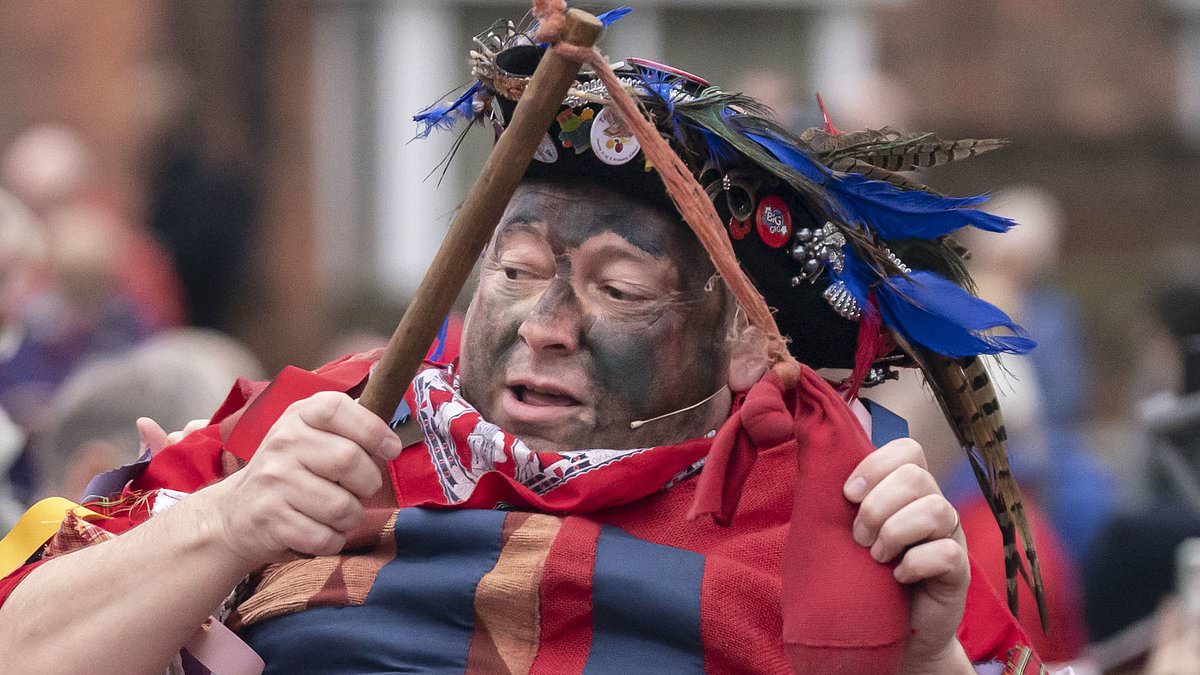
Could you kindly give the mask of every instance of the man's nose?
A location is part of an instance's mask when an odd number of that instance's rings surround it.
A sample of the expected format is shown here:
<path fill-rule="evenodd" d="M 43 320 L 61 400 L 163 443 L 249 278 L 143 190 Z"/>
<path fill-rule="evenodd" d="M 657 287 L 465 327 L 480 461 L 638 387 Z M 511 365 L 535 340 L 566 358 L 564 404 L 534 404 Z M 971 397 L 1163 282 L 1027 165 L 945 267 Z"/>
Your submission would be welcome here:
<path fill-rule="evenodd" d="M 518 330 L 518 334 L 534 351 L 551 350 L 567 354 L 572 353 L 578 348 L 582 324 L 583 312 L 578 298 L 569 282 L 560 278 L 555 278 L 550 283 L 531 312 L 525 319 Z"/>

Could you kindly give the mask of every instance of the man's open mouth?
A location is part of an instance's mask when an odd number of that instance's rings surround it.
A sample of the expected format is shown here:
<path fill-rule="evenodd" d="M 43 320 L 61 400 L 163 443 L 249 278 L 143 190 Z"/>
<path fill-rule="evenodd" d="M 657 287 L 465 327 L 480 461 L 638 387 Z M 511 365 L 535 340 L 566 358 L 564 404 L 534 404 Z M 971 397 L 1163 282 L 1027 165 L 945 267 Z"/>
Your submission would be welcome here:
<path fill-rule="evenodd" d="M 567 406 L 580 405 L 580 401 L 564 393 L 541 389 L 528 385 L 516 385 L 509 387 L 517 401 L 528 405 L 541 406 Z"/>

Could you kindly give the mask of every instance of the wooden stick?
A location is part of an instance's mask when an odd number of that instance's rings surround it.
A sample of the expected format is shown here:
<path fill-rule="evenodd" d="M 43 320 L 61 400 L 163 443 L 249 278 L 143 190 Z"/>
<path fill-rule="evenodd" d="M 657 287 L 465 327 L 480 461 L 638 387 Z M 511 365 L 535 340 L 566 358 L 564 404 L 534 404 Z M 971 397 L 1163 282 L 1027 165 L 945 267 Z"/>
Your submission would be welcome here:
<path fill-rule="evenodd" d="M 545 133 L 550 126 L 579 70 L 580 64 L 567 59 L 551 49 L 545 53 L 517 105 L 511 122 L 500 136 L 478 180 L 463 203 L 415 296 L 392 336 L 359 401 L 364 406 L 387 422 L 393 415 L 443 321 L 483 249 L 486 245 Z M 603 26 L 593 15 L 571 8 L 567 13 L 563 40 L 570 44 L 591 49 Z"/>

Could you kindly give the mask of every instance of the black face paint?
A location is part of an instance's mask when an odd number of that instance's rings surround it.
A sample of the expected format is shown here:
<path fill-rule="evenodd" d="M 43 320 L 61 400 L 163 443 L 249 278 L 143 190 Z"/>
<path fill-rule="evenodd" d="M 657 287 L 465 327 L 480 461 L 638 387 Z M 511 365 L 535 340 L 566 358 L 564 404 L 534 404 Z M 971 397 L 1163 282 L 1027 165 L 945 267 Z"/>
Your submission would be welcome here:
<path fill-rule="evenodd" d="M 630 448 L 673 442 L 708 432 L 714 410 L 709 405 L 633 431 L 628 423 L 686 407 L 714 393 L 725 381 L 724 296 L 704 289 L 713 271 L 699 243 L 674 216 L 597 187 L 526 184 L 519 188 L 485 257 L 478 288 L 467 317 L 460 365 L 464 395 L 490 420 L 521 437 L 535 449 L 556 450 L 590 447 Z"/>

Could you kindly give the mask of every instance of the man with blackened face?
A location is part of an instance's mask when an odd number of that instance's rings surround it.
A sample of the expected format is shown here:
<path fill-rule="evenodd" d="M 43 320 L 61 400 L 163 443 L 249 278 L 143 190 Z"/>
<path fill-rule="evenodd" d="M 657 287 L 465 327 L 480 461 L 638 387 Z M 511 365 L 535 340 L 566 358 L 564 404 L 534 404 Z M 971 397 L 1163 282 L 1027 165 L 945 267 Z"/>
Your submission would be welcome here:
<path fill-rule="evenodd" d="M 670 205 L 633 144 L 600 148 L 615 126 L 600 103 L 564 105 L 539 157 L 511 199 L 480 264 L 479 283 L 467 314 L 458 364 L 427 364 L 416 375 L 393 428 L 353 400 L 379 354 L 354 355 L 309 374 L 289 370 L 241 411 L 227 403 L 210 426 L 155 454 L 147 472 L 92 508 L 113 510 L 121 533 L 78 553 L 51 556 L 0 585 L 0 663 L 21 663 L 24 672 L 157 673 L 211 631 L 195 632 L 215 606 L 236 601 L 235 629 L 272 672 L 721 672 L 879 672 L 880 648 L 906 673 L 973 673 L 958 633 L 971 574 L 957 515 L 927 470 L 922 447 L 905 438 L 875 449 L 840 394 L 808 368 L 789 384 L 769 367 L 767 334 L 745 321 L 700 243 Z M 831 233 L 796 230 L 818 251 L 788 244 L 788 186 L 772 178 L 757 235 L 748 235 L 750 210 L 729 221 L 732 239 L 761 238 L 762 257 L 782 269 L 825 260 L 833 265 L 840 245 Z M 732 173 L 709 180 L 711 197 L 766 176 Z M 824 301 L 821 289 L 792 280 L 790 271 L 777 286 Z M 104 649 L 86 650 L 98 621 L 107 627 Z M 862 627 L 879 615 L 896 621 L 869 635 Z M 840 611 L 855 592 L 865 598 L 853 612 Z M 972 653 L 980 661 L 997 656 L 991 644 Z M 834 599 L 828 580 L 850 581 Z M 811 328 L 805 312 L 790 333 Z M 596 157 L 587 154 L 587 120 Z M 896 600 L 881 613 L 879 598 Z"/>
<path fill-rule="evenodd" d="M 732 346 L 726 338 L 733 311 L 700 244 L 675 214 L 598 186 L 574 186 L 551 182 L 526 182 L 516 192 L 482 260 L 479 284 L 466 318 L 461 366 L 462 392 L 489 420 L 520 437 L 532 450 L 559 451 L 593 447 L 634 448 L 685 440 L 716 429 L 728 414 L 731 398 L 727 383 Z M 751 381 L 758 373 L 739 373 L 736 387 Z M 676 414 L 632 428 L 631 424 L 681 410 Z M 747 353 L 738 365 L 766 362 Z"/>

